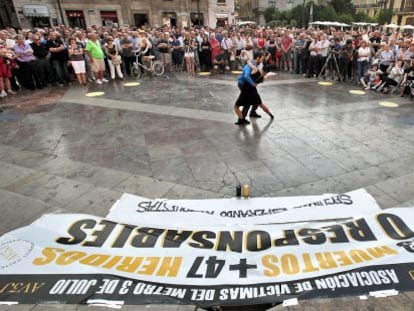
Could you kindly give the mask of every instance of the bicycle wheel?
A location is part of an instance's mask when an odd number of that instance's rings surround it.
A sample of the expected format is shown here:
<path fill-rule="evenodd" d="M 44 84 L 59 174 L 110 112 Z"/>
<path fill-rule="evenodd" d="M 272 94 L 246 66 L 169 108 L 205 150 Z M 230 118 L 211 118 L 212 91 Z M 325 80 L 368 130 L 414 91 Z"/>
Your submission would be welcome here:
<path fill-rule="evenodd" d="M 138 79 L 140 79 L 142 74 L 141 67 L 140 69 L 139 65 L 133 65 L 131 73 L 132 73 L 132 76 Z"/>
<path fill-rule="evenodd" d="M 155 75 L 157 75 L 158 76 L 163 74 L 164 72 L 164 66 L 162 62 L 158 61 L 157 60 L 154 64 L 154 71 Z"/>

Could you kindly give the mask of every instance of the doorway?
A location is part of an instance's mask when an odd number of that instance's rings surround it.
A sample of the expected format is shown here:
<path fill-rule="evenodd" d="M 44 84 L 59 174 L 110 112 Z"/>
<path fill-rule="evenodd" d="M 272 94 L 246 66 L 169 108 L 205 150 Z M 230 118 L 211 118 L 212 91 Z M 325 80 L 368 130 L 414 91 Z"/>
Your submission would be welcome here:
<path fill-rule="evenodd" d="M 140 27 L 144 25 L 149 24 L 148 21 L 148 16 L 147 14 L 139 13 L 135 13 L 134 16 L 134 20 L 135 26 Z"/>
<path fill-rule="evenodd" d="M 86 24 L 83 12 L 82 10 L 67 10 L 66 12 L 66 16 L 70 27 L 74 28 L 77 27 L 82 29 L 86 29 Z"/>

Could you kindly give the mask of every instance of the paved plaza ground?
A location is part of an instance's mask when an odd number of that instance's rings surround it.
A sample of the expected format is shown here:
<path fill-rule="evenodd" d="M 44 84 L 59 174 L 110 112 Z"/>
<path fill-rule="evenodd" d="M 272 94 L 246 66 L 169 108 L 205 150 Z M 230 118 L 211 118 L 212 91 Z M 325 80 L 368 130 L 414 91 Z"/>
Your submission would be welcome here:
<path fill-rule="evenodd" d="M 184 74 L 171 74 L 152 79 L 144 77 L 138 86 L 124 86 L 125 81 L 118 81 L 100 86 L 52 88 L 34 92 L 23 91 L 18 95 L 0 101 L 5 110 L 0 116 L 0 234 L 28 224 L 46 213 L 86 213 L 104 217 L 114 202 L 125 192 L 153 198 L 190 199 L 233 197 L 237 183 L 249 184 L 252 196 L 287 196 L 344 192 L 364 187 L 377 201 L 382 208 L 414 206 L 414 100 L 367 91 L 365 95 L 351 94 L 349 90 L 361 90 L 357 85 L 345 83 L 335 83 L 329 86 L 320 85 L 317 80 L 282 73 L 258 87 L 263 99 L 276 116 L 273 121 L 262 112 L 263 117 L 244 127 L 236 126 L 233 105 L 238 94 L 235 75 L 189 77 Z M 404 293 L 394 297 L 364 300 L 356 298 L 302 302 L 296 307 L 284 308 L 291 310 L 413 310 L 414 293 Z M 94 307 L 67 306 L 21 306 L 15 307 L 0 306 L 0 310 L 94 310 Z M 189 306 L 129 306 L 123 310 L 195 310 Z M 102 97 L 85 97 L 87 92 L 105 91 Z M 384 101 L 397 103 L 399 107 L 385 107 L 379 104 Z M 280 305 L 273 310 L 284 309 Z"/>

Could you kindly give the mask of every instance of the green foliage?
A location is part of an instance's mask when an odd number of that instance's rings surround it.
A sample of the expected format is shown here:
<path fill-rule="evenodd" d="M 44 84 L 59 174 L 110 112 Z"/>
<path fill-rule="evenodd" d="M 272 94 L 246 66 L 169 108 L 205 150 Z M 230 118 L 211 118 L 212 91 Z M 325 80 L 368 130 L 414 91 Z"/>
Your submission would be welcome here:
<path fill-rule="evenodd" d="M 355 14 L 356 9 L 355 8 L 353 5 L 351 0 L 331 0 L 330 5 L 334 10 L 336 12 L 342 14 L 346 14 L 346 15 L 350 14 L 351 15 Z"/>
<path fill-rule="evenodd" d="M 315 6 L 314 9 L 314 20 L 321 21 L 334 21 L 338 20 L 339 16 L 337 12 L 335 12 L 334 8 L 331 6 Z"/>
<path fill-rule="evenodd" d="M 375 18 L 370 17 L 369 15 L 364 12 L 357 12 L 353 17 L 353 21 L 356 22 L 363 22 L 374 23 L 376 22 Z"/>
<path fill-rule="evenodd" d="M 264 12 L 264 16 L 266 23 L 268 23 L 273 20 L 274 20 L 275 9 L 271 8 L 267 8 Z"/>
<path fill-rule="evenodd" d="M 294 28 L 296 28 L 298 25 L 295 19 L 291 19 L 293 20 L 290 20 L 289 25 L 289 27 Z"/>
<path fill-rule="evenodd" d="M 332 0 L 328 5 L 313 5 L 313 21 L 336 21 L 346 23 L 350 23 L 354 21 L 364 21 L 369 22 L 373 20 L 364 13 L 356 13 L 356 9 L 352 4 L 352 0 Z M 306 6 L 300 5 L 296 6 L 290 10 L 280 12 L 272 9 L 267 9 L 265 12 L 265 19 L 269 26 L 279 21 L 279 26 L 289 25 L 291 27 L 307 27 L 309 22 L 310 6 L 310 2 L 306 1 Z"/>
<path fill-rule="evenodd" d="M 379 11 L 375 17 L 376 22 L 380 24 L 378 25 L 383 25 L 391 22 L 393 11 L 392 13 L 392 9 L 381 9 L 383 10 L 379 10 Z"/>

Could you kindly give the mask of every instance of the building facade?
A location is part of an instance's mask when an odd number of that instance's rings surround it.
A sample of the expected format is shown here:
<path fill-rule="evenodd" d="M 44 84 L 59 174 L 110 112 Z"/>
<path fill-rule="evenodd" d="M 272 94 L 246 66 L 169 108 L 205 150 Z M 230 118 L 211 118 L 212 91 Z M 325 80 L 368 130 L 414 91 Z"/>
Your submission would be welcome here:
<path fill-rule="evenodd" d="M 269 8 L 280 11 L 284 11 L 289 10 L 299 5 L 305 5 L 312 1 L 308 0 L 236 0 L 236 14 L 238 14 L 238 19 L 241 21 L 253 21 L 261 25 L 265 25 L 265 19 L 264 15 L 265 11 Z M 330 1 L 326 0 L 313 0 L 312 2 L 319 5 L 322 4 L 326 4 Z"/>
<path fill-rule="evenodd" d="M 20 25 L 19 24 L 16 11 L 13 2 L 10 0 L 0 0 L 0 30 L 1 28 L 12 27 L 17 27 Z"/>
<path fill-rule="evenodd" d="M 387 4 L 389 5 L 389 3 L 385 4 L 385 1 L 371 0 L 353 0 L 353 3 L 357 11 L 358 12 L 362 12 L 366 14 L 370 17 L 375 17 L 380 10 L 386 7 Z"/>
<path fill-rule="evenodd" d="M 414 25 L 414 0 L 354 0 L 353 2 L 357 10 L 367 13 L 370 17 L 374 17 L 377 13 L 384 9 L 391 9 L 393 13 L 392 17 L 391 22 L 400 26 L 409 25 Z"/>
<path fill-rule="evenodd" d="M 147 24 L 157 27 L 167 24 L 171 26 L 184 27 L 190 26 L 205 25 L 212 27 L 234 23 L 234 0 L 111 0 L 92 0 L 88 1 L 80 0 L 14 0 L 14 6 L 16 10 L 18 22 L 22 28 L 49 26 L 54 26 L 62 23 L 74 27 L 88 27 L 93 25 L 120 26 L 126 25 L 139 26 Z"/>
<path fill-rule="evenodd" d="M 396 24 L 401 26 L 408 25 L 413 25 L 414 27 L 414 0 L 396 0 L 395 2 L 393 18 L 392 17 L 392 22 Z"/>
<path fill-rule="evenodd" d="M 235 11 L 235 0 L 208 0 L 208 23 L 205 24 L 211 27 L 230 25 L 235 24 L 236 20 Z"/>

